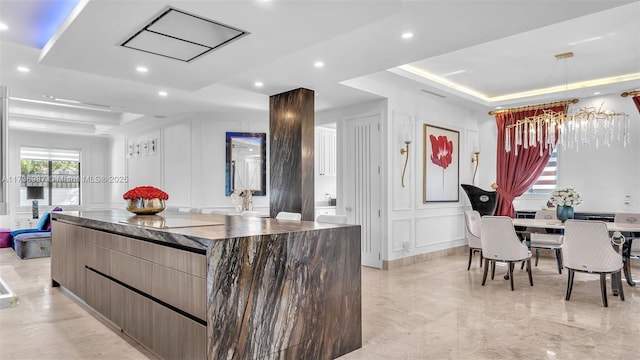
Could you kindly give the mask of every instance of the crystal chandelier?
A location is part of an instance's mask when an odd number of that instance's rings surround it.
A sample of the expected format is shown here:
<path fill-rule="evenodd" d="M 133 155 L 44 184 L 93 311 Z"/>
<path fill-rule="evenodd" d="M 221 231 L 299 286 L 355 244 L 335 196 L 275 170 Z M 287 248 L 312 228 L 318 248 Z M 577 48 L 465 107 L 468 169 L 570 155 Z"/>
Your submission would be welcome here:
<path fill-rule="evenodd" d="M 609 146 L 615 143 L 620 143 L 625 147 L 630 144 L 630 120 L 628 114 L 602 110 L 602 105 L 599 109 L 593 108 L 583 108 L 568 113 L 545 110 L 540 113 L 518 121 L 514 124 L 508 125 L 505 134 L 505 151 L 509 152 L 514 148 L 517 156 L 519 144 L 526 149 L 530 146 L 534 147 L 539 146 L 540 155 L 543 154 L 544 149 L 555 146 L 556 141 L 563 150 L 572 149 L 578 151 L 582 148 Z M 513 136 L 510 128 L 515 128 Z"/>
<path fill-rule="evenodd" d="M 556 104 L 566 104 L 567 111 L 558 112 L 551 110 L 546 110 L 507 126 L 505 134 L 505 151 L 510 152 L 513 148 L 517 157 L 520 145 L 525 149 L 538 146 L 541 157 L 545 149 L 549 148 L 553 149 L 557 143 L 563 150 L 572 149 L 578 151 L 582 148 L 599 148 L 603 146 L 610 146 L 615 143 L 621 143 L 625 148 L 630 142 L 630 120 L 628 114 L 602 109 L 604 103 L 597 109 L 593 107 L 568 109 L 580 100 L 574 99 Z M 556 59 L 566 59 L 574 56 L 572 52 L 556 55 Z"/>

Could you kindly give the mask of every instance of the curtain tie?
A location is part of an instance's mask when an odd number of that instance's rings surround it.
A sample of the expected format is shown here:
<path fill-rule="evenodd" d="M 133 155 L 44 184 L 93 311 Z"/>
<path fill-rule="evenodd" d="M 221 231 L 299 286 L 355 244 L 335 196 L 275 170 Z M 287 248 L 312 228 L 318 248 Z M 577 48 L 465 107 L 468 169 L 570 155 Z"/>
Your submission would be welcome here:
<path fill-rule="evenodd" d="M 504 190 L 500 187 L 497 187 L 496 190 L 499 195 L 500 196 L 510 203 L 512 203 L 514 199 L 514 196 L 510 193 Z"/>

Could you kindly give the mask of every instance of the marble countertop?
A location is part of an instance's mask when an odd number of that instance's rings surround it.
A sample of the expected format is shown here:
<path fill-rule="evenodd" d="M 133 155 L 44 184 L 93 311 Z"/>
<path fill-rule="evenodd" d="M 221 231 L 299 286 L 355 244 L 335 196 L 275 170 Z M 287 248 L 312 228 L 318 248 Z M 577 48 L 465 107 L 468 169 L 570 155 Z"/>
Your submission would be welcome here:
<path fill-rule="evenodd" d="M 135 215 L 123 210 L 84 210 L 77 211 L 52 212 L 52 218 L 64 222 L 99 230 L 179 245 L 183 247 L 206 251 L 211 242 L 233 238 L 318 230 L 350 226 L 357 226 L 353 225 L 328 224 L 305 221 L 278 220 L 269 218 L 245 217 L 233 215 L 200 214 L 165 211 L 156 215 Z"/>

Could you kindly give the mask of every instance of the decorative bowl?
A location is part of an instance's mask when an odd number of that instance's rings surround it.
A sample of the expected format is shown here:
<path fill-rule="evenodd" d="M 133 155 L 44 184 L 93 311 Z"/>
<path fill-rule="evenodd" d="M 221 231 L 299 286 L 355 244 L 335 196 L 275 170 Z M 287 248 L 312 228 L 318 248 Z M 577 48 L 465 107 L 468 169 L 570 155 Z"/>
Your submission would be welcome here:
<path fill-rule="evenodd" d="M 127 205 L 126 210 L 137 215 L 154 215 L 161 212 L 165 209 L 165 201 L 161 199 L 157 198 L 148 199 L 140 198 L 135 198 L 131 199 L 127 199 Z"/>

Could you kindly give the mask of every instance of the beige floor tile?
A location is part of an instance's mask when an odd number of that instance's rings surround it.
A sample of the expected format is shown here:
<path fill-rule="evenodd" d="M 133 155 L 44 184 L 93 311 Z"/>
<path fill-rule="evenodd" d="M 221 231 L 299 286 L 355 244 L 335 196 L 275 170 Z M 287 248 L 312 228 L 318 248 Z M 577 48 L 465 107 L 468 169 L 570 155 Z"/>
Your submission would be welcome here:
<path fill-rule="evenodd" d="M 515 291 L 510 291 L 509 282 L 502 279 L 507 267 L 498 266 L 494 280 L 487 280 L 486 286 L 481 286 L 482 272 L 476 259 L 470 271 L 466 271 L 467 255 L 454 255 L 447 257 L 388 271 L 366 268 L 362 271 L 363 319 L 363 347 L 340 358 L 345 360 L 484 359 L 637 359 L 640 355 L 640 288 L 624 285 L 626 301 L 622 302 L 609 291 L 609 308 L 602 308 L 598 275 L 577 274 L 571 301 L 564 301 L 567 276 L 558 274 L 553 256 L 541 257 L 539 266 L 533 269 L 534 287 L 529 286 L 526 271 L 515 270 Z M 146 359 L 154 356 L 92 314 L 67 294 L 50 286 L 50 259 L 19 260 L 10 249 L 0 249 L 0 275 L 20 297 L 19 306 L 0 310 L 0 359 Z M 634 261 L 632 270 L 640 280 L 640 261 Z"/>

